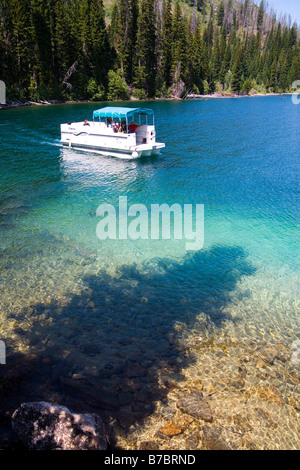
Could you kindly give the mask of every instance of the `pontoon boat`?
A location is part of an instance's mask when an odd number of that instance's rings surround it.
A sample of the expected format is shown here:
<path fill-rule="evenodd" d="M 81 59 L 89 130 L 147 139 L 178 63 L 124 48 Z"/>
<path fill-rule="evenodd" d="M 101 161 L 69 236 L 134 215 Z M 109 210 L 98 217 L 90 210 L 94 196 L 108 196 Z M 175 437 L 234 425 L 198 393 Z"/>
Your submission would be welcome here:
<path fill-rule="evenodd" d="M 154 114 L 151 109 L 143 108 L 108 107 L 93 111 L 93 121 L 87 120 L 80 122 L 61 124 L 61 141 L 63 145 L 72 148 L 102 154 L 100 155 L 115 156 L 121 158 L 134 159 L 143 156 L 157 155 L 166 144 L 156 142 L 156 135 L 154 123 Z"/>

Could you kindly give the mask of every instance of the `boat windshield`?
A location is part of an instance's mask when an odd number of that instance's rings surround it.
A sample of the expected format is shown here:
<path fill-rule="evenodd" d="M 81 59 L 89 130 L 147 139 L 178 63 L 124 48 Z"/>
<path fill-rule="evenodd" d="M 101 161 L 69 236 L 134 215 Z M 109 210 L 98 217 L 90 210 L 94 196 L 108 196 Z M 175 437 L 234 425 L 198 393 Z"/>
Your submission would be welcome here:
<path fill-rule="evenodd" d="M 126 121 L 126 126 L 132 122 L 137 125 L 154 125 L 154 114 L 151 109 L 143 108 L 136 108 L 114 107 L 107 107 L 93 111 L 93 120 L 97 119 L 101 122 L 107 122 L 107 120 L 118 122 Z"/>

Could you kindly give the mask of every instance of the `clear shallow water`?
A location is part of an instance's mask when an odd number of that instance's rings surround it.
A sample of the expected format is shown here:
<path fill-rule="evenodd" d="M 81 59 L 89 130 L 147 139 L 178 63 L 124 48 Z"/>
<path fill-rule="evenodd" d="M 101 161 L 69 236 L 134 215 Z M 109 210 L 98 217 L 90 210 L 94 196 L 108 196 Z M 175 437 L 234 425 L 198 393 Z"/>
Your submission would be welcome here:
<path fill-rule="evenodd" d="M 299 161 L 299 106 L 293 105 L 290 97 L 263 97 L 250 99 L 142 103 L 155 111 L 158 140 L 167 143 L 160 157 L 130 162 L 62 149 L 59 140 L 59 123 L 89 118 L 98 104 L 61 105 L 8 110 L 0 114 L 1 149 L 0 198 L 0 332 L 8 347 L 8 362 L 25 361 L 34 376 L 22 397 L 46 398 L 111 414 L 125 413 L 133 428 L 120 426 L 120 419 L 112 429 L 116 442 L 123 447 L 138 447 L 141 439 L 148 439 L 164 422 L 166 413 L 175 399 L 166 384 L 172 371 L 179 391 L 190 390 L 200 381 L 207 397 L 211 386 L 216 390 L 210 397 L 216 409 L 224 409 L 218 424 L 229 428 L 233 408 L 248 419 L 252 426 L 235 445 L 246 449 L 253 440 L 258 447 L 296 447 L 299 443 L 295 429 L 298 394 L 299 365 L 291 363 L 293 344 L 299 336 L 299 258 L 297 225 L 299 214 L 297 165 Z M 97 207 L 104 202 L 117 206 L 119 196 L 128 196 L 128 204 L 205 204 L 205 244 L 200 252 L 185 252 L 185 240 L 100 240 L 96 237 Z M 268 416 L 281 416 L 281 442 L 278 438 L 278 424 L 263 432 L 257 422 L 256 409 L 264 409 Z M 247 399 L 234 385 L 241 363 L 248 357 L 246 378 L 242 389 L 248 391 Z M 259 362 L 270 348 L 276 349 L 279 360 Z M 275 387 L 283 403 L 261 392 L 267 387 Z M 174 448 L 184 448 L 185 441 L 173 441 Z M 41 360 L 48 364 L 49 370 L 40 371 Z M 147 398 L 137 399 L 142 390 Z M 229 379 L 225 386 L 223 374 Z"/>

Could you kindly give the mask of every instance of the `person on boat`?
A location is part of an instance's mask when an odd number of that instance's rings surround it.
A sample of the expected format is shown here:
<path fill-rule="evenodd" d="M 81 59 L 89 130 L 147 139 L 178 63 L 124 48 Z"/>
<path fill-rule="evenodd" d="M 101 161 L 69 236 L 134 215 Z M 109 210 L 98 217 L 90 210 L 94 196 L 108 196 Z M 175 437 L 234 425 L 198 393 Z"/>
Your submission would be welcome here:
<path fill-rule="evenodd" d="M 139 125 L 136 125 L 132 120 L 128 128 L 130 134 L 131 133 L 135 133 L 136 129 L 138 126 Z"/>
<path fill-rule="evenodd" d="M 116 134 L 119 130 L 119 126 L 120 127 L 119 123 L 115 122 L 112 123 L 113 130 Z"/>
<path fill-rule="evenodd" d="M 88 121 L 89 120 L 85 120 L 84 122 L 84 126 L 89 126 L 90 125 Z"/>
<path fill-rule="evenodd" d="M 112 121 L 110 117 L 108 117 L 107 120 L 107 127 L 112 127 Z"/>
<path fill-rule="evenodd" d="M 123 121 L 121 122 L 121 126 L 119 130 L 119 131 L 125 133 L 127 132 L 126 123 L 127 122 Z"/>

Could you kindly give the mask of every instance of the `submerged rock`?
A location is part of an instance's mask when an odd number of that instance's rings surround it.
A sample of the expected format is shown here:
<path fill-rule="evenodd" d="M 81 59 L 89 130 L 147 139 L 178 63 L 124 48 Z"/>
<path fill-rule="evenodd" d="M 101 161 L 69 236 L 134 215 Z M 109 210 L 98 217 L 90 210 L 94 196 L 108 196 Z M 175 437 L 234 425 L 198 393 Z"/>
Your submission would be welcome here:
<path fill-rule="evenodd" d="M 160 450 L 160 442 L 155 440 L 147 440 L 149 441 L 144 441 L 140 442 L 139 446 L 139 450 L 147 450 L 145 451 L 154 450 Z"/>
<path fill-rule="evenodd" d="M 79 414 L 73 413 L 67 408 L 49 403 L 45 402 L 33 402 L 31 403 L 24 403 L 13 413 L 12 420 L 12 427 L 16 434 L 26 447 L 32 450 L 107 450 L 108 440 L 103 422 L 100 416 L 95 414 Z"/>
<path fill-rule="evenodd" d="M 274 360 L 278 357 L 278 351 L 274 348 L 270 346 L 269 347 L 265 347 L 265 348 L 261 350 L 259 356 L 261 360 L 270 365 L 272 365 L 274 364 Z"/>
<path fill-rule="evenodd" d="M 180 399 L 177 403 L 178 408 L 180 408 L 183 412 L 188 414 L 198 419 L 203 420 L 207 422 L 213 422 L 213 417 L 211 409 L 208 403 L 204 400 L 202 392 L 195 391 L 191 393 L 185 398 Z"/>
<path fill-rule="evenodd" d="M 164 427 L 159 431 L 166 436 L 171 437 L 182 433 L 182 429 L 181 429 L 177 426 L 176 426 L 171 420 L 164 425 Z"/>
<path fill-rule="evenodd" d="M 135 424 L 136 420 L 136 419 L 132 413 L 126 412 L 120 412 L 117 417 L 118 424 L 122 427 L 121 428 L 125 429 Z"/>
<path fill-rule="evenodd" d="M 231 446 L 226 442 L 222 436 L 222 430 L 220 427 L 212 426 L 212 427 L 205 425 L 207 426 L 203 426 L 202 430 L 203 434 L 203 445 L 204 443 L 206 449 L 209 450 L 232 450 Z"/>

